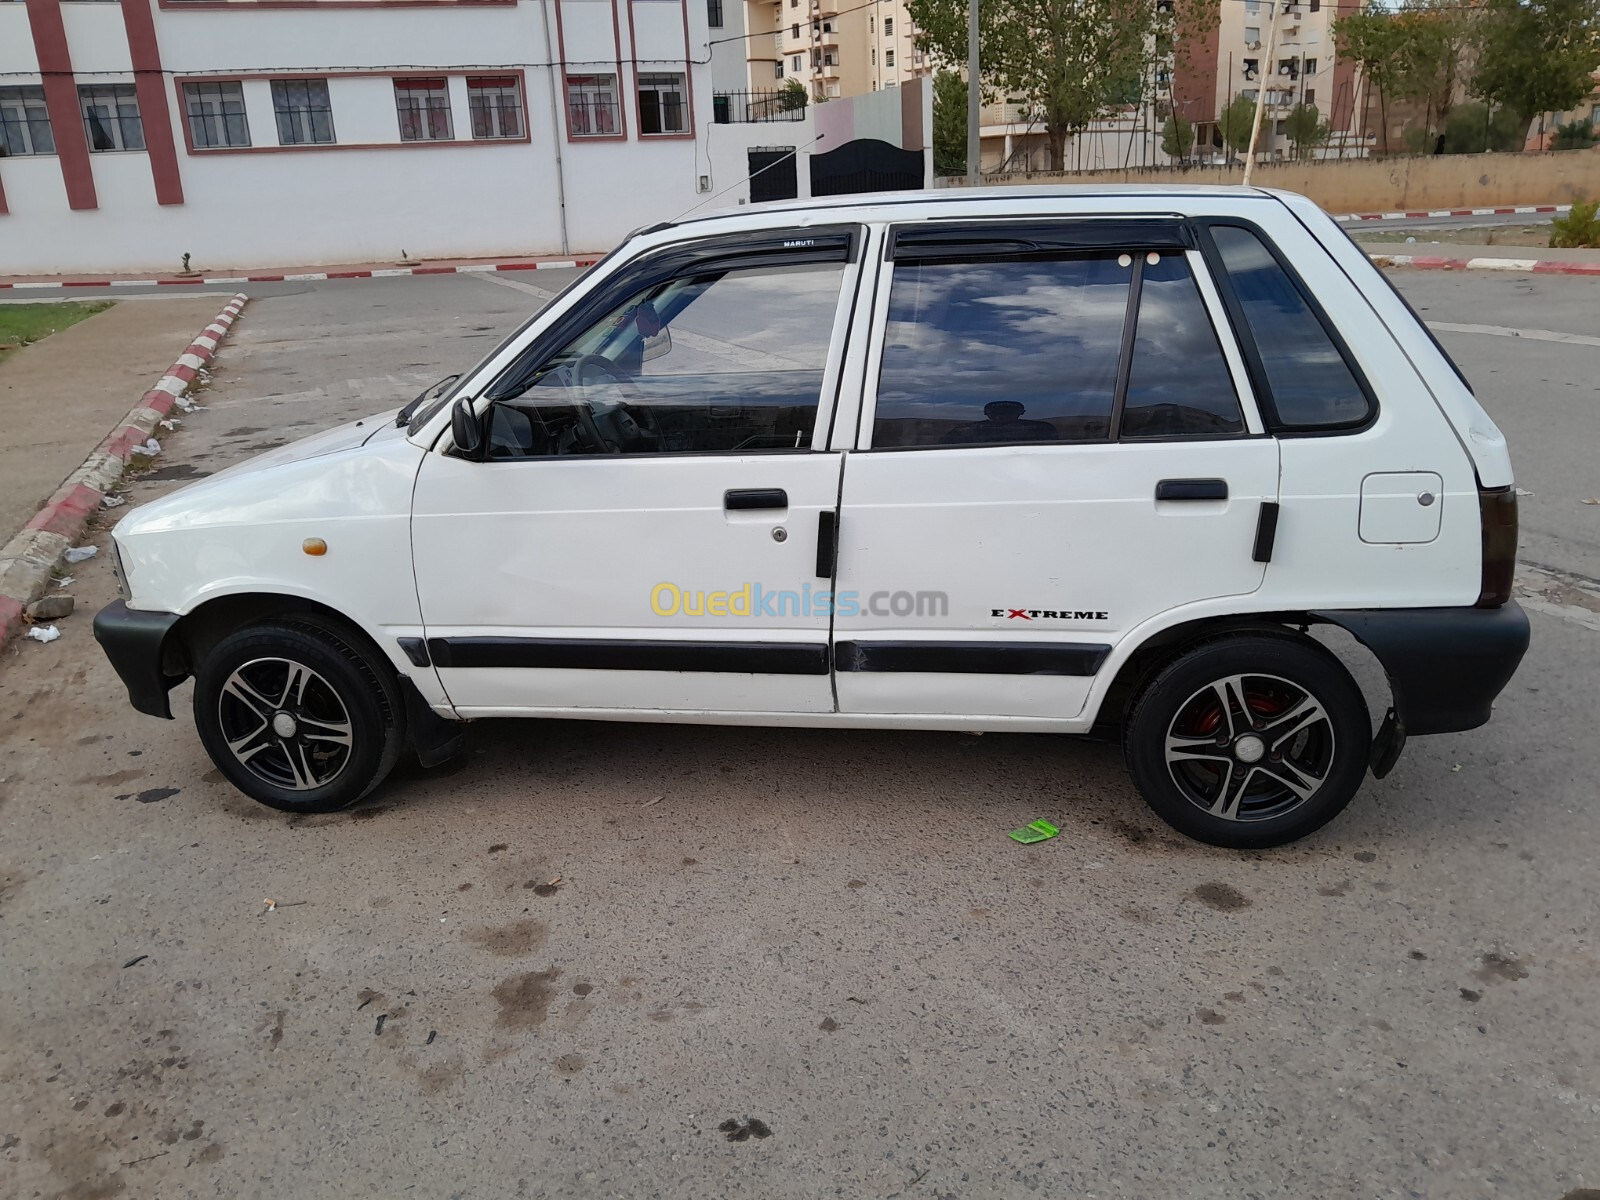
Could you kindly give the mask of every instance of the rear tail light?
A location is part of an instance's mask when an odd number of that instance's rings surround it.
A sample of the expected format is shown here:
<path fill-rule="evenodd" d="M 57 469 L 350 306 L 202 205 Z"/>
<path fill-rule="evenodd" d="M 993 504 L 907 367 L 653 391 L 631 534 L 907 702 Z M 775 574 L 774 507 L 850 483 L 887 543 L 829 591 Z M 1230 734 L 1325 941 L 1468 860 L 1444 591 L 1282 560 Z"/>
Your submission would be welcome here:
<path fill-rule="evenodd" d="M 1518 538 L 1517 495 L 1513 486 L 1498 489 L 1479 489 L 1482 548 L 1481 591 L 1475 606 L 1482 608 L 1498 608 L 1511 598 Z"/>

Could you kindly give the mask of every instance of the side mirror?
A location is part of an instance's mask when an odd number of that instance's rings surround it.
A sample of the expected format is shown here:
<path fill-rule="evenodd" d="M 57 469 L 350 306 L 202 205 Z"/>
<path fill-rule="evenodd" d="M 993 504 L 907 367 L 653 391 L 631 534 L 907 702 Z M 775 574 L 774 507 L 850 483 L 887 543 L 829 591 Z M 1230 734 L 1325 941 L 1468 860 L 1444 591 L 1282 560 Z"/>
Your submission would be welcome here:
<path fill-rule="evenodd" d="M 483 446 L 482 426 L 474 410 L 470 397 L 461 397 L 454 403 L 451 413 L 451 432 L 456 449 L 463 456 L 473 460 L 478 457 Z"/>

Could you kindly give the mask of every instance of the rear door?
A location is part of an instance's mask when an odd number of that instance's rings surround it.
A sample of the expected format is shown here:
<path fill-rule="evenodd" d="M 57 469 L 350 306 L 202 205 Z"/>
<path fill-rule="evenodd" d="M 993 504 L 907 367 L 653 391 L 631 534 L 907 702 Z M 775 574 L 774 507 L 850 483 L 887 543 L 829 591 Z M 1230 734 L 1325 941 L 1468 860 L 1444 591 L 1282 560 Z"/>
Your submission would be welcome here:
<path fill-rule="evenodd" d="M 836 689 L 842 712 L 1069 718 L 1081 711 L 1094 676 L 1117 642 L 1144 620 L 1191 602 L 1250 593 L 1262 585 L 1264 566 L 1254 555 L 1258 527 L 1278 488 L 1278 445 L 1263 433 L 1241 362 L 1188 226 L 1176 220 L 1073 220 L 910 226 L 891 231 L 880 281 L 858 447 L 846 466 L 840 511 L 835 645 Z"/>

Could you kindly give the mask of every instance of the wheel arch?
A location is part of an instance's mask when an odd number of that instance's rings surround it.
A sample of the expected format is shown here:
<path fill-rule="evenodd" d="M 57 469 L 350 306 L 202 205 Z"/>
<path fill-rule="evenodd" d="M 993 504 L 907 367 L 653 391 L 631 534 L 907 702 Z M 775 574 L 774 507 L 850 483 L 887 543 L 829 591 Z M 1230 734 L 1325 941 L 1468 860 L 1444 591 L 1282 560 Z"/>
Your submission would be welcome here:
<path fill-rule="evenodd" d="M 169 633 L 162 651 L 163 670 L 170 675 L 187 676 L 214 646 L 234 631 L 252 623 L 277 617 L 312 616 L 335 627 L 340 634 L 356 642 L 378 662 L 389 664 L 389 658 L 360 624 L 335 608 L 313 599 L 287 593 L 245 592 L 213 596 L 182 616 Z"/>
<path fill-rule="evenodd" d="M 1324 623 L 1308 612 L 1276 612 L 1207 617 L 1181 622 L 1158 630 L 1140 643 L 1119 666 L 1097 710 L 1092 731 L 1097 736 L 1113 739 L 1118 738 L 1132 707 L 1147 683 L 1170 663 L 1202 643 L 1223 637 L 1255 634 L 1290 638 L 1308 645 L 1339 662 L 1339 656 L 1306 632 L 1309 626 Z"/>

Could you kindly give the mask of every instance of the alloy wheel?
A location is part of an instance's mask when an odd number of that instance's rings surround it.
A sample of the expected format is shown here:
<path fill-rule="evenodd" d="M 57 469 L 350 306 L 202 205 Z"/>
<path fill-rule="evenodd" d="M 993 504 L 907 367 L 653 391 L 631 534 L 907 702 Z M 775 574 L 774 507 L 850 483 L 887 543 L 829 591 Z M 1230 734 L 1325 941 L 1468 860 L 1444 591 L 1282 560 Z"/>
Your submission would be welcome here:
<path fill-rule="evenodd" d="M 1336 743 L 1333 724 L 1325 705 L 1305 687 L 1275 675 L 1239 674 L 1218 679 L 1193 693 L 1178 709 L 1167 729 L 1164 754 L 1171 779 L 1188 801 L 1213 816 L 1240 823 L 1278 818 L 1310 802 L 1327 780 L 1335 761 Z"/>
<path fill-rule="evenodd" d="M 348 765 L 354 744 L 354 730 L 349 711 L 335 688 L 320 674 L 301 663 L 281 657 L 263 657 L 239 665 L 225 681 L 218 699 L 218 722 L 228 750 L 240 765 L 272 786 L 295 791 L 308 791 L 330 785 Z"/>

